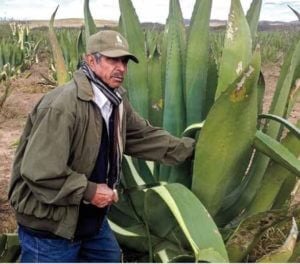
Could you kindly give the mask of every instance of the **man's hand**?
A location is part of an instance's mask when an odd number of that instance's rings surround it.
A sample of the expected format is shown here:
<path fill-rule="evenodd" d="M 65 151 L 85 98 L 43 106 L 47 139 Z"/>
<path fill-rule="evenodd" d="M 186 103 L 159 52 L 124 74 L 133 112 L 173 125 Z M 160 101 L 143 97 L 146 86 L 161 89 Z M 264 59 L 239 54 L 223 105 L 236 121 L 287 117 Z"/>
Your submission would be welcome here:
<path fill-rule="evenodd" d="M 97 184 L 97 187 L 96 192 L 94 196 L 91 201 L 91 205 L 92 204 L 100 208 L 102 208 L 112 204 L 113 202 L 117 202 L 118 200 L 118 195 L 116 191 L 109 188 L 107 184 Z"/>

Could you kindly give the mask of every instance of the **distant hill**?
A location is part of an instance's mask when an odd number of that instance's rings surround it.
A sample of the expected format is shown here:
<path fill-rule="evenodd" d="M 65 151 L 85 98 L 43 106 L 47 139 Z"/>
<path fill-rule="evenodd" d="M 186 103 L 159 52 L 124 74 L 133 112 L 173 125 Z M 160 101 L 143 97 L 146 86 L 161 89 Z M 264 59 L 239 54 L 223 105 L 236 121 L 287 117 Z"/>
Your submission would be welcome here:
<path fill-rule="evenodd" d="M 83 26 L 84 24 L 84 19 L 78 18 L 68 18 L 66 19 L 55 19 L 54 23 L 54 27 L 58 27 L 59 28 L 63 27 L 70 28 L 79 28 Z M 30 20 L 26 21 L 18 21 L 16 22 L 21 22 L 28 23 L 29 27 L 32 28 L 48 27 L 49 25 L 49 20 Z M 118 22 L 109 20 L 94 20 L 97 27 L 101 27 L 101 28 L 106 27 L 113 28 L 111 27 L 116 27 L 118 26 Z"/>
<path fill-rule="evenodd" d="M 273 21 L 259 21 L 258 31 L 279 30 L 300 30 L 300 21 L 287 22 Z M 66 19 L 56 19 L 54 25 L 56 27 L 79 28 L 84 25 L 84 20 L 79 18 L 70 18 Z M 115 28 L 119 25 L 117 21 L 107 20 L 97 20 L 96 18 L 95 22 L 97 27 L 102 28 Z M 31 28 L 44 27 L 48 27 L 49 23 L 49 20 L 32 20 L 28 21 L 18 21 L 16 22 L 28 23 L 29 27 Z M 227 21 L 223 20 L 210 20 L 210 27 L 213 29 L 222 29 L 226 28 Z M 147 28 L 163 28 L 163 24 L 147 22 L 141 24 Z M 191 21 L 189 19 L 185 19 L 184 22 L 187 27 Z"/>
<path fill-rule="evenodd" d="M 260 21 L 258 26 L 258 30 L 260 31 L 281 30 L 296 30 L 300 31 L 300 21 L 287 22 L 273 21 Z M 216 30 L 221 30 L 226 28 L 227 21 L 225 20 L 212 20 L 211 19 L 210 24 L 211 29 Z M 152 26 L 159 27 L 163 27 L 163 24 L 153 23 L 144 23 L 142 24 L 146 27 L 154 27 Z M 185 18 L 184 22 L 186 26 L 189 26 L 190 22 L 190 20 Z"/>

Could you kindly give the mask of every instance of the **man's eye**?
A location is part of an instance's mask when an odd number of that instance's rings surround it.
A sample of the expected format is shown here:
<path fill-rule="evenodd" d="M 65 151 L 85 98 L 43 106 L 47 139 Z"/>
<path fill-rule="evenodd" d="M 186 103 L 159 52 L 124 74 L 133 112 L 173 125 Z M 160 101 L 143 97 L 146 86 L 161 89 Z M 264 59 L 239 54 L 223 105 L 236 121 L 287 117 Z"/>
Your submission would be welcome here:
<path fill-rule="evenodd" d="M 128 57 L 124 57 L 121 59 L 122 63 L 127 64 L 129 60 L 129 58 Z"/>

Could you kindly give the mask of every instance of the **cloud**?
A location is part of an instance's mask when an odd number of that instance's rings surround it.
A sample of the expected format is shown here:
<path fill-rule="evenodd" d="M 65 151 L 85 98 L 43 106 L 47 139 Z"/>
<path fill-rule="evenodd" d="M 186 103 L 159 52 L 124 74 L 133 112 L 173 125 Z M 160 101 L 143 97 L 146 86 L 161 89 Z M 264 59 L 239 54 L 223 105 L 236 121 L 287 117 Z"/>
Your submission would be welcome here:
<path fill-rule="evenodd" d="M 55 18 L 83 18 L 83 4 L 84 0 L 45 0 L 41 1 L 23 0 L 0 0 L 0 18 L 28 19 L 45 19 L 49 20 L 57 5 L 59 5 L 59 8 Z M 151 21 L 164 23 L 168 15 L 169 4 L 169 0 L 132 0 L 134 6 L 137 14 L 141 22 Z M 279 0 L 263 0 L 263 5 L 260 17 L 261 20 L 276 20 L 287 21 L 296 20 L 295 17 L 288 8 L 287 3 L 297 10 L 300 10 L 300 0 L 294 0 L 287 1 Z M 90 7 L 92 15 L 96 19 L 101 19 L 118 20 L 120 15 L 119 6 L 119 0 L 90 0 Z M 212 6 L 211 19 L 218 19 L 227 20 L 230 7 L 230 1 L 214 0 Z M 182 11 L 184 18 L 191 18 L 192 12 L 194 6 L 195 0 L 180 0 Z M 241 0 L 241 3 L 246 14 L 252 0 Z"/>

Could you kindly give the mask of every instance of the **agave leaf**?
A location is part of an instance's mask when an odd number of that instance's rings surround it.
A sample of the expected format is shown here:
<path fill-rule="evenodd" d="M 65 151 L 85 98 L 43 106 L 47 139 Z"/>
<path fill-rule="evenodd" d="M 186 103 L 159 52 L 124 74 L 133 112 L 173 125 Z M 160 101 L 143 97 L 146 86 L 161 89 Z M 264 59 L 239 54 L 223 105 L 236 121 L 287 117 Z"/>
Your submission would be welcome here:
<path fill-rule="evenodd" d="M 162 238 L 167 237 L 170 239 L 173 237 L 173 243 L 178 244 L 181 246 L 186 246 L 186 242 L 182 239 L 180 240 L 176 239 L 176 226 L 177 226 L 186 239 L 190 249 L 192 250 L 196 261 L 227 262 L 228 260 L 224 244 L 221 236 L 215 224 L 207 211 L 196 197 L 185 187 L 180 184 L 174 183 L 163 186 L 156 187 L 148 190 L 145 197 L 145 218 L 151 231 Z M 170 231 L 173 231 L 172 236 L 168 236 Z M 160 215 L 164 215 L 164 217 L 159 217 Z"/>
<path fill-rule="evenodd" d="M 296 244 L 294 249 L 293 254 L 290 258 L 288 262 L 291 263 L 299 263 L 300 261 L 300 241 L 298 240 Z M 299 233 L 298 236 L 299 238 Z"/>
<path fill-rule="evenodd" d="M 234 232 L 226 243 L 226 248 L 229 256 L 230 262 L 242 262 L 245 257 L 252 249 L 256 244 L 262 232 L 271 226 L 287 218 L 287 210 L 266 211 L 248 217 L 241 222 L 235 230 Z"/>
<path fill-rule="evenodd" d="M 192 162 L 191 160 L 187 160 L 182 163 L 178 165 L 172 167 L 171 170 L 170 175 L 168 179 L 168 182 L 171 183 L 175 182 L 180 183 L 189 188 L 191 187 L 192 177 Z"/>
<path fill-rule="evenodd" d="M 182 134 L 182 136 L 195 138 L 196 133 L 199 133 L 202 128 L 203 128 L 205 121 L 204 121 L 200 123 L 197 123 L 190 125 L 186 128 Z"/>
<path fill-rule="evenodd" d="M 154 258 L 155 262 L 160 263 L 166 263 L 185 262 L 194 262 L 194 256 L 189 251 L 182 249 L 184 248 L 179 247 L 175 244 L 164 240 L 164 241 L 160 243 L 154 248 L 153 252 L 154 254 Z"/>
<path fill-rule="evenodd" d="M 199 138 L 196 145 L 193 173 L 193 177 L 192 190 L 203 203 L 212 215 L 215 215 L 221 206 L 228 189 L 235 184 L 240 182 L 247 165 L 245 162 L 249 156 L 256 129 L 257 103 L 257 91 L 256 87 L 260 70 L 260 55 L 258 49 L 253 57 L 253 61 L 234 83 L 220 96 L 211 109 L 207 117 Z"/>
<path fill-rule="evenodd" d="M 163 100 L 164 92 L 164 87 L 162 86 L 162 82 L 161 69 L 162 71 L 161 58 L 158 49 L 157 42 L 155 47 L 149 57 L 149 62 L 148 71 L 149 81 L 148 85 L 149 89 L 149 101 L 150 99 L 149 108 L 149 120 L 152 125 L 162 127 L 163 119 L 163 112 L 164 98 Z"/>
<path fill-rule="evenodd" d="M 52 50 L 53 57 L 56 71 L 57 81 L 59 85 L 63 84 L 67 82 L 69 78 L 68 72 L 66 67 L 62 51 L 55 33 L 54 26 L 54 22 L 55 16 L 59 6 L 57 6 L 51 17 L 51 19 L 49 25 L 49 39 Z"/>
<path fill-rule="evenodd" d="M 182 53 L 185 49 L 182 47 L 183 43 L 183 37 L 182 33 L 178 28 L 178 18 L 181 19 L 179 13 L 181 14 L 180 8 L 177 0 L 171 0 L 170 3 L 167 34 L 165 36 L 166 46 L 167 44 L 166 54 L 165 87 L 163 121 L 163 127 L 173 135 L 176 136 L 180 136 L 186 125 L 186 117 L 184 97 L 184 83 Z M 176 173 L 176 170 L 171 170 L 171 167 L 162 165 L 159 171 L 159 177 L 160 181 L 168 181 L 172 173 Z M 181 174 L 184 179 L 186 176 Z M 178 178 L 175 174 L 174 178 Z"/>
<path fill-rule="evenodd" d="M 80 62 L 82 59 L 83 55 L 85 52 L 85 44 L 83 38 L 83 28 L 81 28 L 79 33 L 78 33 L 76 42 L 77 42 L 76 56 L 77 62 L 77 66 L 79 66 Z"/>
<path fill-rule="evenodd" d="M 295 83 L 293 88 L 292 88 L 290 93 L 288 105 L 287 110 L 287 116 L 289 116 L 291 112 L 292 111 L 294 106 L 299 99 L 300 97 L 300 74 L 297 74 L 297 79 L 293 82 Z M 300 71 L 300 64 L 298 67 L 299 71 L 298 69 L 296 72 Z"/>
<path fill-rule="evenodd" d="M 150 161 L 141 160 L 141 159 L 132 158 L 132 162 L 135 168 L 139 175 L 141 175 L 145 182 L 145 184 L 153 184 L 157 183 L 156 180 L 153 175 L 154 167 L 154 163 Z"/>
<path fill-rule="evenodd" d="M 270 160 L 267 156 L 261 153 L 256 153 L 253 159 L 252 165 L 249 170 L 245 179 L 237 190 L 232 194 L 230 196 L 231 203 L 225 202 L 230 210 L 224 208 L 220 214 L 220 218 L 226 222 L 238 215 L 243 210 L 248 207 L 261 185 L 262 180 Z M 275 94 L 272 101 L 272 106 L 269 112 L 271 114 L 283 117 L 285 116 L 288 105 L 287 103 L 293 80 L 296 80 L 299 73 L 300 55 L 300 40 L 294 47 L 290 49 L 283 64 L 278 82 L 277 82 Z M 274 122 L 266 125 L 266 133 L 273 138 L 277 138 L 281 129 L 281 124 Z"/>
<path fill-rule="evenodd" d="M 273 209 L 277 209 L 282 208 L 282 207 L 287 205 L 287 201 L 290 201 L 291 197 L 291 194 L 298 180 L 298 178 L 293 174 L 292 173 L 292 177 L 287 177 L 281 186 L 281 188 L 277 195 L 277 196 L 273 203 L 272 208 Z"/>
<path fill-rule="evenodd" d="M 145 178 L 144 180 L 142 177 L 144 175 L 139 174 L 136 169 L 132 161 L 132 158 L 127 156 L 124 156 L 122 163 L 122 170 L 125 176 L 127 177 L 123 177 L 122 180 L 124 181 L 126 189 L 127 188 L 129 188 L 134 187 L 138 185 L 142 185 L 146 184 Z"/>
<path fill-rule="evenodd" d="M 293 223 L 291 228 L 290 233 L 283 245 L 279 248 L 264 256 L 257 261 L 257 262 L 264 263 L 282 263 L 286 262 L 290 259 L 293 254 L 293 251 L 295 247 L 297 241 L 298 233 L 298 228 L 296 222 L 294 218 L 292 218 Z"/>
<path fill-rule="evenodd" d="M 148 80 L 148 67 L 146 55 L 145 42 L 145 36 L 137 15 L 133 6 L 131 0 L 119 0 L 120 12 L 121 12 L 120 25 L 121 30 L 124 36 L 128 40 L 129 48 L 130 52 L 134 54 L 139 60 L 138 66 L 133 63 L 128 63 L 128 72 L 125 79 L 124 86 L 128 89 L 129 98 L 133 106 L 138 113 L 145 118 L 148 119 L 149 115 L 149 103 Z"/>
<path fill-rule="evenodd" d="M 167 54 L 169 37 L 168 36 L 170 30 L 174 31 L 174 27 L 176 29 L 177 37 L 178 37 L 177 41 L 180 48 L 181 54 L 182 67 L 183 71 L 182 70 L 183 73 L 185 68 L 186 52 L 186 32 L 185 27 L 184 20 L 181 9 L 179 0 L 170 0 L 169 3 L 169 12 L 165 28 L 164 34 L 164 38 L 163 42 L 165 42 L 165 48 L 163 45 L 163 49 L 165 49 L 162 54 L 163 56 Z"/>
<path fill-rule="evenodd" d="M 155 27 L 157 26 L 153 26 L 153 28 L 145 31 L 146 44 L 146 48 L 147 54 L 148 59 L 152 57 L 156 49 L 158 49 L 158 44 L 160 40 L 161 36 L 161 33 L 158 28 Z"/>
<path fill-rule="evenodd" d="M 1 248 L 0 262 L 3 263 L 10 263 L 17 262 L 17 261 L 19 258 L 21 250 L 18 237 L 18 234 L 14 233 L 8 233 L 4 234 L 1 234 L 0 237 Z"/>
<path fill-rule="evenodd" d="M 108 215 L 110 220 L 124 227 L 129 227 L 135 225 L 143 223 L 137 214 L 132 202 L 129 196 L 122 193 L 119 193 L 119 201 L 111 206 L 110 210 Z"/>
<path fill-rule="evenodd" d="M 258 114 L 261 114 L 263 112 L 263 108 L 265 89 L 265 80 L 263 75 L 261 71 L 260 74 L 258 84 Z"/>
<path fill-rule="evenodd" d="M 288 53 L 284 63 L 277 83 L 275 92 L 270 109 L 269 113 L 275 115 L 280 116 L 285 118 L 287 113 L 288 104 L 290 96 L 291 90 L 293 87 L 293 80 L 300 77 L 298 74 L 300 74 L 297 70 L 300 63 L 300 40 L 293 49 L 292 47 Z M 268 125 L 267 130 L 267 134 L 274 138 L 280 138 L 280 133 L 279 135 L 281 125 L 273 122 Z"/>
<path fill-rule="evenodd" d="M 0 252 L 4 252 L 6 246 L 7 240 L 7 236 L 5 234 L 1 234 L 0 237 Z"/>
<path fill-rule="evenodd" d="M 288 6 L 294 13 L 297 17 L 300 22 L 300 13 L 289 5 Z"/>
<path fill-rule="evenodd" d="M 117 239 L 120 244 L 132 249 L 142 252 L 147 252 L 149 249 L 149 240 L 148 234 L 146 228 L 144 224 L 140 224 L 128 227 L 125 228 L 116 223 L 112 221 L 109 221 L 109 223 L 117 238 Z M 153 243 L 156 243 L 160 240 L 154 236 L 151 236 L 151 241 L 153 241 Z"/>
<path fill-rule="evenodd" d="M 207 84 L 207 76 L 209 65 L 209 25 L 212 2 L 211 0 L 204 1 L 202 0 L 197 0 L 195 3 L 188 36 L 186 56 L 186 72 L 185 77 L 186 97 L 187 119 L 187 125 L 202 121 L 204 118 L 205 105 Z"/>
<path fill-rule="evenodd" d="M 127 176 L 122 180 L 124 180 L 126 188 L 130 188 L 141 185 L 151 184 L 155 183 L 154 177 L 153 176 L 151 170 L 148 165 L 144 160 L 138 160 L 128 156 L 124 156 L 122 167 L 123 173 Z"/>
<path fill-rule="evenodd" d="M 84 0 L 84 13 L 85 31 L 85 35 L 86 43 L 89 37 L 89 36 L 97 32 L 96 24 L 95 23 L 90 10 L 89 5 L 89 0 Z"/>
<path fill-rule="evenodd" d="M 134 209 L 136 214 L 140 217 L 142 217 L 144 209 L 144 197 L 146 189 L 150 188 L 154 185 L 158 185 L 161 183 L 156 183 L 151 173 L 147 164 L 143 160 L 137 161 L 131 158 L 132 157 L 125 156 L 122 163 L 122 169 L 125 176 L 122 180 L 122 183 L 125 189 L 124 190 L 129 196 L 130 202 Z"/>
<path fill-rule="evenodd" d="M 270 114 L 262 114 L 257 117 L 262 118 L 264 118 L 277 121 L 278 122 L 282 124 L 287 128 L 289 129 L 289 131 L 293 132 L 295 136 L 299 139 L 300 137 L 300 129 L 298 128 L 287 120 L 279 116 L 274 115 Z"/>
<path fill-rule="evenodd" d="M 214 58 L 211 56 L 210 55 L 208 69 L 207 80 L 206 84 L 207 84 L 205 99 L 205 107 L 203 113 L 203 119 L 205 120 L 207 116 L 207 115 L 215 101 L 215 95 L 217 87 L 218 76 L 218 72 L 217 65 Z"/>
<path fill-rule="evenodd" d="M 268 156 L 273 160 L 292 172 L 293 173 L 298 177 L 300 177 L 300 161 L 286 148 L 277 141 L 269 136 L 265 134 L 260 131 L 257 131 L 254 141 L 254 145 L 256 149 Z"/>
<path fill-rule="evenodd" d="M 161 74 L 162 78 L 162 86 L 165 87 L 166 79 L 166 65 L 168 57 L 167 55 L 168 47 L 168 42 L 170 38 L 169 35 L 170 27 L 176 28 L 178 35 L 178 47 L 179 45 L 181 51 L 181 55 L 182 65 L 185 61 L 186 37 L 184 21 L 181 10 L 179 1 L 177 0 L 170 0 L 169 3 L 169 12 L 163 33 L 161 42 L 160 46 L 161 58 L 162 70 Z M 184 66 L 181 68 L 184 69 Z"/>
<path fill-rule="evenodd" d="M 252 0 L 252 1 L 251 5 L 248 11 L 246 16 L 250 29 L 252 37 L 252 39 L 255 39 L 257 35 L 257 28 L 259 20 L 260 13 L 262 5 L 262 0 Z"/>
<path fill-rule="evenodd" d="M 291 178 L 291 179 L 295 178 L 294 174 L 289 171 L 277 163 L 271 163 L 265 173 L 261 186 L 258 191 L 255 197 L 246 210 L 244 214 L 253 214 L 259 212 L 265 211 L 271 209 L 275 201 L 276 197 L 281 197 L 282 200 L 286 200 L 286 198 L 289 194 L 285 195 L 281 194 L 279 195 L 280 190 L 284 183 L 287 178 Z M 282 145 L 286 147 L 289 151 L 295 155 L 296 157 L 300 155 L 300 141 L 293 132 L 289 132 L 287 136 L 281 141 Z"/>
<path fill-rule="evenodd" d="M 240 0 L 231 0 L 230 14 L 229 15 L 224 44 L 221 61 L 220 63 L 218 85 L 216 93 L 216 97 L 217 99 L 237 77 L 245 68 L 249 63 L 251 59 L 252 44 L 251 33 L 245 16 L 241 5 Z"/>
<path fill-rule="evenodd" d="M 2 72 L 2 67 L 3 67 L 5 63 L 4 62 L 4 58 L 2 57 L 4 57 L 3 53 L 3 49 L 5 49 L 1 46 L 3 45 L 0 45 L 0 68 Z"/>
<path fill-rule="evenodd" d="M 170 0 L 170 11 L 168 19 L 169 27 L 167 43 L 167 52 L 166 71 L 165 94 L 165 98 L 166 98 L 164 106 L 163 127 L 173 135 L 178 137 L 182 133 L 185 127 L 185 113 L 183 81 L 182 67 L 183 63 L 181 55 L 184 49 L 181 46 L 181 37 L 178 31 L 177 27 L 178 23 L 177 19 L 178 9 L 176 4 L 171 5 L 179 0 Z"/>

